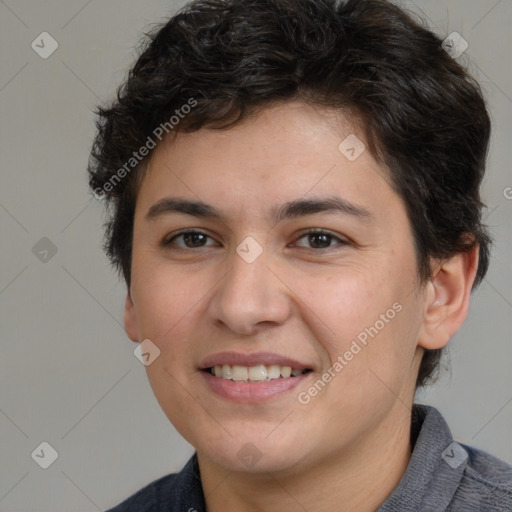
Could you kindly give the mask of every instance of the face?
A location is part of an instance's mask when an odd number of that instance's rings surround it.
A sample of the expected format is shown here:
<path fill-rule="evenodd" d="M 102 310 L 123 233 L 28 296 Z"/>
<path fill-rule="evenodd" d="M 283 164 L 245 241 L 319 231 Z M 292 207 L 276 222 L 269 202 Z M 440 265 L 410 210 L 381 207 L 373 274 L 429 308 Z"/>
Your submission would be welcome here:
<path fill-rule="evenodd" d="M 134 341 L 151 340 L 161 353 L 146 369 L 153 391 L 168 419 L 202 456 L 227 469 L 239 471 L 276 471 L 315 463 L 350 450 L 385 424 L 406 403 L 411 403 L 421 350 L 418 346 L 425 300 L 419 287 L 412 232 L 402 200 L 389 185 L 388 171 L 362 148 L 363 136 L 345 116 L 299 103 L 290 103 L 269 109 L 227 131 L 203 129 L 166 142 L 155 150 L 140 188 L 135 213 L 131 288 L 125 311 L 126 330 Z M 250 455 L 261 457 L 256 465 L 246 463 Z"/>

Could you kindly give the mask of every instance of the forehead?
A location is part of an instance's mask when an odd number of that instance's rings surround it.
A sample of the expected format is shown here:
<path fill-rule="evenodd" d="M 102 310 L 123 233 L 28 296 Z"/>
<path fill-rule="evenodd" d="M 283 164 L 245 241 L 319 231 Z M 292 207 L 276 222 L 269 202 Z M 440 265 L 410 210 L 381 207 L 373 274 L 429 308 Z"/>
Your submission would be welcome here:
<path fill-rule="evenodd" d="M 248 212 L 262 216 L 263 210 L 275 210 L 281 203 L 318 197 L 337 197 L 366 211 L 378 210 L 379 204 L 402 203 L 389 184 L 389 173 L 386 167 L 375 160 L 368 149 L 364 137 L 354 119 L 333 110 L 309 106 L 300 101 L 269 108 L 226 130 L 204 128 L 193 133 L 177 133 L 173 139 L 165 141 L 154 150 L 139 191 L 138 206 L 146 211 L 157 201 L 165 197 L 187 198 L 214 205 L 228 216 Z"/>

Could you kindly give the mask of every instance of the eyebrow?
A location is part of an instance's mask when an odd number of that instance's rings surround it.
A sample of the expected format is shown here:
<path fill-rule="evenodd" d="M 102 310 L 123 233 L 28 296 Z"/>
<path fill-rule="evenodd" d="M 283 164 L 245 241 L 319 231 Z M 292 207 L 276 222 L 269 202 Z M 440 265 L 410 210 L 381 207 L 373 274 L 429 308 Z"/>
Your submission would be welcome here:
<path fill-rule="evenodd" d="M 353 216 L 366 222 L 371 222 L 374 218 L 372 214 L 361 206 L 355 205 L 340 197 L 336 196 L 317 199 L 301 199 L 288 202 L 274 209 L 271 213 L 271 219 L 276 223 L 286 219 L 321 213 L 336 213 Z M 212 219 L 224 221 L 224 217 L 221 212 L 214 207 L 201 201 L 193 201 L 185 199 L 175 198 L 163 198 L 150 207 L 145 217 L 148 220 L 155 220 L 160 217 L 170 214 L 183 214 L 208 219 Z"/>

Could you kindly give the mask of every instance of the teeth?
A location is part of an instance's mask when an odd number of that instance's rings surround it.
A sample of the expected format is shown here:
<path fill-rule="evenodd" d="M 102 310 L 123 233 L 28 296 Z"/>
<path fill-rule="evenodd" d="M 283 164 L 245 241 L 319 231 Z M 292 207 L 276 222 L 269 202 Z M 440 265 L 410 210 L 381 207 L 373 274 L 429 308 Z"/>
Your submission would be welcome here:
<path fill-rule="evenodd" d="M 237 381 L 241 381 L 248 380 L 248 369 L 249 368 L 241 366 L 235 365 L 232 368 L 232 380 Z"/>
<path fill-rule="evenodd" d="M 232 373 L 231 366 L 229 365 L 224 365 L 221 367 L 217 367 L 220 368 L 221 368 L 221 374 L 220 376 L 227 379 L 232 379 Z M 218 372 L 218 370 L 215 371 Z"/>
<path fill-rule="evenodd" d="M 271 365 L 267 367 L 267 375 L 269 379 L 273 379 L 280 378 L 281 373 L 280 372 L 280 366 L 278 365 Z"/>
<path fill-rule="evenodd" d="M 280 370 L 281 376 L 281 377 L 286 378 L 290 377 L 291 375 L 291 371 L 292 371 L 291 367 L 287 366 L 283 367 L 282 366 Z"/>
<path fill-rule="evenodd" d="M 248 373 L 248 379 L 252 381 L 264 381 L 267 377 L 267 371 L 264 365 L 259 365 L 261 366 L 250 367 Z"/>
<path fill-rule="evenodd" d="M 292 368 L 288 366 L 270 365 L 260 365 L 251 367 L 247 367 L 238 365 L 218 365 L 211 368 L 211 373 L 215 376 L 229 380 L 242 381 L 262 382 L 280 378 L 287 378 L 291 376 L 298 376 L 306 372 L 306 370 L 292 370 Z"/>

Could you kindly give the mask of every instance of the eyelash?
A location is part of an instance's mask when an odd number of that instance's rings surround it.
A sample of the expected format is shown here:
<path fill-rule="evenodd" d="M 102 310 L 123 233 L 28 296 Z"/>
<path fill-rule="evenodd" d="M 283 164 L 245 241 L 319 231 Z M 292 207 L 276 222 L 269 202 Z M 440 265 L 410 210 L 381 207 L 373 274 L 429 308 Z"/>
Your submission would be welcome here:
<path fill-rule="evenodd" d="M 339 246 L 349 245 L 348 241 L 344 240 L 330 232 L 322 229 L 315 228 L 302 232 L 300 235 L 295 241 L 295 243 L 305 237 L 317 235 L 324 235 L 330 237 L 331 240 L 337 240 Z M 198 230 L 188 229 L 175 234 L 170 238 L 164 238 L 161 244 L 163 247 L 168 248 L 172 245 L 174 240 L 188 234 L 197 234 L 202 235 L 213 240 L 213 238 L 203 231 Z M 202 249 L 210 246 L 202 246 L 197 248 L 185 247 L 180 247 L 178 246 L 171 249 L 180 252 L 185 252 L 196 249 Z M 329 245 L 328 247 L 318 248 L 306 248 L 317 252 L 326 251 L 336 246 Z"/>

